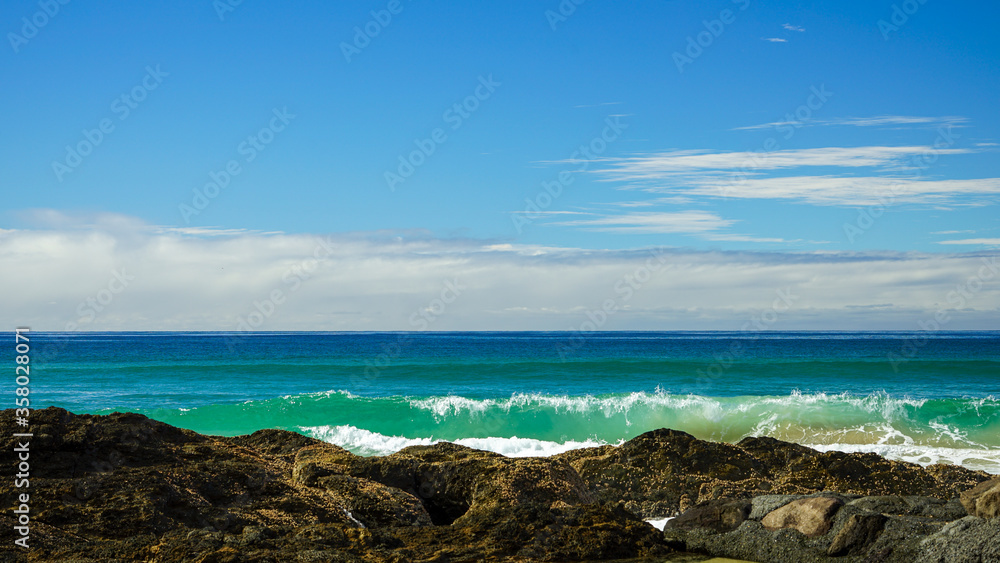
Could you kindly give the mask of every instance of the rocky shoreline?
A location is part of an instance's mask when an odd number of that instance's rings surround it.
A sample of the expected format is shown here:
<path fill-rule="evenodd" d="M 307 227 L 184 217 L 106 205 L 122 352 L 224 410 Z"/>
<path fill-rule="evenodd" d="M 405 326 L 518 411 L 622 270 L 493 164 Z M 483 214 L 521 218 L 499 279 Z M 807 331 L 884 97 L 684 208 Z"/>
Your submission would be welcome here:
<path fill-rule="evenodd" d="M 651 431 L 621 445 L 582 449 L 546 458 L 512 458 L 446 443 L 408 448 L 384 457 L 359 457 L 335 446 L 291 432 L 267 430 L 233 438 L 199 435 L 134 414 L 76 415 L 55 407 L 31 413 L 30 488 L 15 488 L 13 478 L 0 482 L 8 507 L 17 506 L 18 495 L 30 491 L 30 551 L 14 545 L 15 533 L 0 548 L 3 561 L 154 562 L 497 561 L 699 560 L 711 555 L 755 561 L 974 562 L 1000 561 L 1000 478 L 954 466 L 923 467 L 870 454 L 824 453 L 769 438 L 747 438 L 736 444 L 712 443 L 667 429 Z M 14 410 L 0 412 L 6 467 L 17 467 Z M 5 531 L 19 526 L 10 508 L 0 516 Z M 673 516 L 662 532 L 643 521 Z"/>

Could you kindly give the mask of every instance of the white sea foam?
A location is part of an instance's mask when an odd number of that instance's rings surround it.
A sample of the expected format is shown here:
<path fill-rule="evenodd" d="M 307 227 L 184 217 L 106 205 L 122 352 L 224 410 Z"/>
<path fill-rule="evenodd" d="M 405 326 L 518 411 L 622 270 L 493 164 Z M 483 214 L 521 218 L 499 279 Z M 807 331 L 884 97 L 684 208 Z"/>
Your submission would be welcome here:
<path fill-rule="evenodd" d="M 464 438 L 456 440 L 443 440 L 431 438 L 408 438 L 400 436 L 389 436 L 348 425 L 334 426 L 300 427 L 300 431 L 310 436 L 339 446 L 362 456 L 389 455 L 409 446 L 430 445 L 446 441 L 476 449 L 495 452 L 508 457 L 546 457 L 577 449 L 606 445 L 607 442 L 595 440 L 558 442 L 516 437 L 508 437 Z"/>
<path fill-rule="evenodd" d="M 993 474 L 1000 474 L 1000 449 L 983 449 L 932 447 L 907 445 L 877 444 L 808 444 L 801 444 L 823 452 L 832 451 L 840 451 L 850 453 L 875 453 L 889 459 L 914 463 L 924 466 L 939 463 L 943 464 L 958 465 L 974 470 L 981 470 Z"/>
<path fill-rule="evenodd" d="M 674 518 L 669 516 L 668 518 L 658 519 L 654 519 L 646 520 L 646 522 L 650 524 L 658 530 L 663 531 L 667 523 Z"/>
<path fill-rule="evenodd" d="M 850 453 L 876 453 L 888 459 L 910 462 L 925 466 L 937 463 L 961 465 L 970 469 L 981 470 L 994 474 L 1000 474 L 1000 449 L 987 449 L 914 446 L 911 440 L 902 440 L 897 436 L 887 436 L 882 443 L 872 444 L 828 443 L 802 443 L 806 446 L 821 451 L 840 451 Z M 435 444 L 446 440 L 430 438 L 409 438 L 401 436 L 388 436 L 349 425 L 333 426 L 299 427 L 301 431 L 313 437 L 342 447 L 362 456 L 388 455 L 410 446 Z M 510 457 L 546 457 L 576 449 L 608 445 L 605 441 L 595 440 L 558 442 L 525 438 L 514 437 L 466 438 L 448 441 L 476 449 L 495 452 Z M 613 445 L 621 445 L 622 440 Z"/>

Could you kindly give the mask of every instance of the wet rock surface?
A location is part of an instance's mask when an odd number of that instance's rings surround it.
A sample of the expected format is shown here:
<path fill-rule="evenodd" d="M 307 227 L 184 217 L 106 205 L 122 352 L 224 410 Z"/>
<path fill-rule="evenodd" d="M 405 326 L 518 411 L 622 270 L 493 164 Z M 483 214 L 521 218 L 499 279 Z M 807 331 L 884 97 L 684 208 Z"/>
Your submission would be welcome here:
<path fill-rule="evenodd" d="M 509 458 L 448 443 L 407 448 L 389 456 L 364 458 L 332 445 L 291 432 L 266 430 L 239 437 L 204 436 L 132 414 L 77 415 L 53 407 L 31 413 L 30 488 L 15 488 L 13 480 L 0 481 L 0 494 L 13 507 L 20 493 L 30 493 L 30 551 L 13 545 L 13 537 L 0 547 L 0 561 L 198 561 L 521 561 L 672 560 L 684 552 L 761 561 L 989 561 L 998 554 L 998 518 L 981 518 L 995 508 L 995 488 L 988 475 L 956 467 L 921 467 L 868 454 L 825 453 L 767 438 L 748 438 L 735 445 L 702 441 L 682 432 L 663 429 L 647 433 L 621 445 L 576 450 L 547 458 Z M 16 466 L 14 411 L 0 412 L 5 466 Z M 662 533 L 642 520 L 680 515 Z M 0 524 L 10 531 L 18 523 L 9 509 L 0 515 Z"/>

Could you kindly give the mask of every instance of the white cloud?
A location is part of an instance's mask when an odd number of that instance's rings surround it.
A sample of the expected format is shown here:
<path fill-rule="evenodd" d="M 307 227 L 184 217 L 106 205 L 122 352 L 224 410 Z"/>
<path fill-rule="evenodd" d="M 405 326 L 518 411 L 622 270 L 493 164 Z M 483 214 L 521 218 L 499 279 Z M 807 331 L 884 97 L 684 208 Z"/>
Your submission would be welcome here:
<path fill-rule="evenodd" d="M 824 206 L 864 206 L 896 204 L 908 204 L 966 206 L 983 204 L 995 199 L 1000 193 L 1000 178 L 961 180 L 922 180 L 881 177 L 797 176 L 786 177 L 751 178 L 735 181 L 731 179 L 711 178 L 689 182 L 696 185 L 687 189 L 687 193 L 709 196 L 721 196 L 744 199 L 779 199 Z M 968 199 L 971 195 L 983 198 L 982 202 Z"/>
<path fill-rule="evenodd" d="M 551 223 L 555 225 L 575 227 L 587 230 L 623 234 L 685 234 L 697 236 L 704 239 L 714 241 L 771 243 L 792 242 L 779 238 L 769 238 L 721 232 L 737 222 L 704 211 L 691 210 L 678 212 L 635 212 Z M 591 213 L 581 213 L 581 215 L 595 215 Z"/>
<path fill-rule="evenodd" d="M 804 32 L 805 30 L 803 27 L 794 25 L 793 24 L 785 23 L 782 27 L 786 30 L 800 32 Z"/>
<path fill-rule="evenodd" d="M 938 244 L 947 245 L 975 245 L 996 246 L 1000 246 L 1000 238 L 977 238 L 975 239 L 949 240 L 937 242 Z"/>
<path fill-rule="evenodd" d="M 930 205 L 945 209 L 962 206 L 981 206 L 993 203 L 1000 192 L 1000 178 L 937 180 L 901 175 L 921 167 L 929 154 L 936 159 L 946 155 L 968 154 L 976 151 L 969 149 L 953 149 L 924 146 L 870 146 L 866 147 L 832 147 L 761 152 L 715 152 L 700 150 L 678 150 L 637 156 L 601 159 L 602 168 L 592 170 L 604 180 L 627 183 L 626 187 L 660 194 L 669 193 L 673 197 L 723 197 L 788 200 L 822 206 L 863 206 L 888 202 Z M 838 174 L 778 176 L 775 172 L 806 167 L 819 167 L 853 169 L 872 168 L 886 174 L 881 176 L 857 176 Z"/>
<path fill-rule="evenodd" d="M 870 167 L 900 167 L 908 160 L 928 153 L 940 155 L 966 154 L 974 151 L 967 149 L 938 149 L 928 146 L 867 146 L 863 147 L 828 147 L 809 149 L 780 150 L 764 153 L 750 151 L 716 152 L 705 150 L 678 150 L 638 156 L 602 159 L 598 162 L 607 167 L 594 171 L 612 181 L 656 180 L 683 174 L 708 171 L 724 172 L 744 169 L 749 170 L 774 170 L 810 166 L 822 166 L 851 168 Z"/>
<path fill-rule="evenodd" d="M 697 252 L 679 249 L 662 250 L 666 268 L 653 274 L 623 303 L 622 280 L 634 278 L 652 256 L 650 250 L 587 250 L 522 246 L 498 241 L 436 239 L 419 232 L 348 233 L 330 236 L 324 248 L 320 236 L 252 233 L 220 236 L 197 236 L 159 231 L 132 221 L 133 229 L 71 228 L 0 232 L 0 308 L 5 326 L 27 325 L 36 330 L 63 330 L 70 321 L 87 330 L 234 330 L 241 319 L 260 309 L 271 310 L 267 302 L 278 291 L 283 302 L 274 308 L 261 330 L 414 330 L 411 315 L 428 309 L 452 279 L 462 286 L 461 293 L 428 327 L 434 330 L 493 329 L 572 330 L 586 320 L 585 312 L 611 299 L 623 306 L 603 329 L 739 329 L 750 317 L 770 307 L 778 289 L 790 288 L 799 300 L 772 328 L 876 329 L 883 328 L 917 329 L 916 321 L 931 318 L 937 309 L 950 307 L 947 296 L 959 282 L 978 276 L 991 254 Z M 961 311 L 950 310 L 950 328 L 999 328 L 1000 277 L 983 281 Z M 725 220 L 687 215 L 687 228 L 704 227 L 707 235 L 729 236 L 711 229 Z M 134 277 L 122 291 L 112 294 L 114 271 Z M 310 256 L 328 247 L 330 256 L 314 263 Z M 102 307 L 90 321 L 88 298 Z M 659 226 L 670 223 L 662 217 L 647 222 Z"/>
<path fill-rule="evenodd" d="M 762 38 L 762 40 L 770 42 L 779 43 L 783 43 L 787 42 L 787 40 L 782 38 L 776 38 L 773 37 L 769 38 Z"/>
<path fill-rule="evenodd" d="M 702 211 L 684 211 L 682 212 L 637 212 L 560 222 L 555 225 L 580 227 L 597 231 L 621 233 L 687 233 L 704 233 L 731 226 L 735 221 L 723 219 L 714 214 Z"/>
<path fill-rule="evenodd" d="M 931 126 L 950 125 L 956 127 L 964 127 L 968 122 L 968 118 L 957 116 L 931 117 L 909 116 L 892 116 L 884 115 L 871 117 L 855 117 L 824 119 L 817 118 L 806 121 L 779 121 L 735 128 L 731 130 L 757 130 L 774 128 L 791 125 L 796 127 L 809 126 L 839 126 L 872 127 L 906 126 L 917 125 Z"/>

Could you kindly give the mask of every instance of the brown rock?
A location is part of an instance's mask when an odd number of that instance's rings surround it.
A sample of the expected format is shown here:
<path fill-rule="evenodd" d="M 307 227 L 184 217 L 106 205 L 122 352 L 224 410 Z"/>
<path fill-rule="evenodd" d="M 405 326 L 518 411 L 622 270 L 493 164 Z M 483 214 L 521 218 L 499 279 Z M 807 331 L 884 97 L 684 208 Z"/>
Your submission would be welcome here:
<path fill-rule="evenodd" d="M 771 512 L 764 517 L 761 522 L 764 527 L 772 531 L 785 528 L 793 528 L 809 537 L 819 536 L 827 532 L 832 524 L 832 517 L 843 503 L 840 499 L 828 497 L 814 497 L 794 501 Z"/>
<path fill-rule="evenodd" d="M 960 501 L 970 515 L 977 516 L 981 518 L 994 518 L 1000 515 L 1000 476 L 983 482 L 961 494 Z"/>
<path fill-rule="evenodd" d="M 853 514 L 848 520 L 834 538 L 826 553 L 831 556 L 858 555 L 864 554 L 868 547 L 879 537 L 889 519 L 881 514 Z"/>

